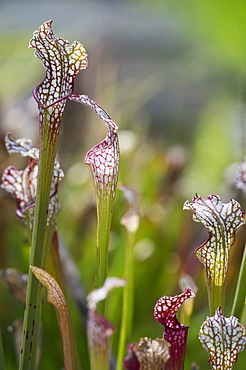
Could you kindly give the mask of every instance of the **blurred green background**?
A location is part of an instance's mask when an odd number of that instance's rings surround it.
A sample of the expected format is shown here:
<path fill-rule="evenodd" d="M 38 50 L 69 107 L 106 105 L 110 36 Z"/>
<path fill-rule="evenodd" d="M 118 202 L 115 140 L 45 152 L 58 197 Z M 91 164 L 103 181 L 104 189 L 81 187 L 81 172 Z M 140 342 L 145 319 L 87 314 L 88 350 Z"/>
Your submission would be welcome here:
<path fill-rule="evenodd" d="M 76 78 L 75 92 L 86 94 L 101 105 L 119 126 L 121 157 L 119 180 L 136 192 L 141 214 L 141 222 L 135 247 L 135 306 L 133 335 L 129 340 L 136 343 L 141 336 L 160 337 L 163 329 L 153 318 L 153 307 L 157 299 L 163 295 L 174 295 L 180 292 L 178 281 L 183 272 L 190 273 L 199 288 L 190 325 L 185 369 L 190 369 L 192 361 L 204 369 L 209 369 L 207 353 L 201 348 L 198 336 L 200 326 L 208 314 L 204 272 L 193 254 L 194 249 L 206 239 L 206 233 L 201 225 L 193 222 L 191 213 L 182 211 L 183 203 L 197 193 L 204 197 L 212 193 L 220 195 L 225 203 L 233 196 L 245 206 L 244 196 L 234 188 L 234 180 L 237 167 L 246 153 L 246 105 L 246 5 L 244 1 L 166 1 L 52 1 L 0 1 L 0 159 L 1 173 L 9 163 L 23 169 L 26 164 L 21 158 L 8 156 L 3 143 L 5 134 L 10 130 L 15 138 L 28 137 L 38 146 L 38 121 L 36 104 L 31 95 L 32 88 L 42 80 L 44 72 L 41 62 L 33 57 L 33 50 L 28 49 L 28 42 L 33 32 L 46 20 L 53 19 L 54 34 L 70 41 L 77 40 L 83 43 L 89 55 L 89 67 Z M 68 101 L 63 124 L 59 152 L 59 159 L 66 175 L 60 186 L 60 198 L 61 208 L 58 224 L 60 236 L 76 262 L 82 283 L 87 293 L 92 289 L 95 269 L 96 221 L 94 191 L 89 168 L 82 163 L 87 151 L 105 136 L 106 129 L 92 112 Z M 1 191 L 0 206 L 0 268 L 14 267 L 26 274 L 28 267 L 28 243 L 24 223 L 15 216 L 15 202 Z M 44 302 L 43 351 L 41 357 L 41 369 L 62 369 L 62 361 L 60 337 L 53 307 Z M 0 288 L 0 320 L 8 370 L 16 368 L 13 335 L 7 329 L 24 311 L 1 283 Z M 110 275 L 122 276 L 126 237 L 119 220 L 128 208 L 120 191 L 117 193 L 110 245 Z M 245 230 L 241 228 L 231 254 L 226 301 L 226 314 L 229 315 L 245 240 Z M 116 325 L 113 347 L 116 351 L 120 314 L 121 291 L 111 293 L 107 303 L 107 317 Z M 83 330 L 79 312 L 71 299 L 70 307 L 78 344 L 79 355 L 87 368 L 83 345 Z M 234 369 L 243 370 L 246 354 L 241 353 Z"/>

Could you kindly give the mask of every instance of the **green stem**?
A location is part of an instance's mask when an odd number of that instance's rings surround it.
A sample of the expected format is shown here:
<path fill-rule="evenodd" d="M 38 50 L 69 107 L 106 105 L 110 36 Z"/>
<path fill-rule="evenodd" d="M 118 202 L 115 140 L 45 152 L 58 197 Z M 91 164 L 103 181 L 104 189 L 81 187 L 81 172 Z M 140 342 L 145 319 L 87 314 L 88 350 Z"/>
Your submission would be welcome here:
<path fill-rule="evenodd" d="M 49 261 L 51 265 L 52 273 L 51 275 L 56 279 L 64 294 L 65 296 L 65 284 L 63 276 L 62 265 L 60 257 L 58 233 L 56 229 L 52 234 L 51 239 L 51 240 L 50 254 L 48 254 Z M 48 260 L 47 263 L 48 265 Z"/>
<path fill-rule="evenodd" d="M 244 248 L 244 252 L 242 261 L 241 265 L 235 294 L 234 299 L 231 315 L 236 316 L 240 321 L 242 318 L 245 305 L 246 291 L 246 277 L 245 279 L 246 273 L 246 248 Z"/>
<path fill-rule="evenodd" d="M 125 261 L 124 276 L 128 284 L 124 287 L 123 294 L 123 301 L 122 314 L 120 334 L 118 351 L 117 360 L 117 370 L 121 370 L 124 356 L 126 343 L 127 339 L 131 336 L 132 326 L 133 309 L 134 303 L 134 255 L 133 255 L 135 240 L 135 233 L 128 232 L 127 235 L 128 236 L 126 252 Z"/>
<path fill-rule="evenodd" d="M 108 247 L 110 234 L 110 230 L 112 218 L 112 211 L 113 201 L 110 196 L 108 197 L 103 195 L 97 199 L 97 263 L 96 270 L 97 288 L 101 287 L 104 283 L 107 277 L 108 273 Z M 101 315 L 104 315 L 105 307 L 105 301 L 101 301 L 98 305 L 97 310 Z"/>
<path fill-rule="evenodd" d="M 93 349 L 90 350 L 90 369 L 93 370 L 109 370 L 109 355 L 110 349 L 111 348 L 103 350 Z"/>
<path fill-rule="evenodd" d="M 225 284 L 224 284 L 220 286 L 217 285 L 208 279 L 208 291 L 209 305 L 210 315 L 213 316 L 214 316 L 215 312 L 218 307 L 222 307 L 222 311 L 223 309 L 224 303 L 224 299 L 225 293 L 224 295 L 225 289 Z"/>
<path fill-rule="evenodd" d="M 227 273 L 224 271 L 227 271 L 227 264 L 225 260 L 221 258 L 221 252 L 219 252 L 219 244 L 218 249 L 215 259 L 214 264 L 212 268 L 208 265 L 206 268 L 207 287 L 209 304 L 210 316 L 214 316 L 216 311 L 218 307 L 221 307 L 224 313 L 225 290 L 225 286 L 226 278 Z M 225 252 L 227 246 L 227 242 L 223 239 L 223 247 Z M 224 234 L 221 230 L 219 234 Z M 216 268 L 219 266 L 221 268 Z"/>
<path fill-rule="evenodd" d="M 44 128 L 43 135 L 41 135 L 39 168 L 34 221 L 30 260 L 30 265 L 32 265 L 44 268 L 46 251 L 47 237 L 47 231 L 49 234 L 49 227 L 47 230 L 47 219 L 50 196 L 50 191 L 55 160 L 59 136 L 59 130 L 55 134 L 49 127 L 49 114 L 46 109 L 44 112 Z M 19 366 L 19 370 L 30 370 L 35 368 L 38 331 L 41 311 L 41 285 L 29 268 L 26 303 L 22 339 L 22 345 Z"/>
<path fill-rule="evenodd" d="M 5 360 L 3 346 L 2 340 L 1 327 L 0 328 L 0 370 L 5 370 L 6 368 L 5 364 Z"/>

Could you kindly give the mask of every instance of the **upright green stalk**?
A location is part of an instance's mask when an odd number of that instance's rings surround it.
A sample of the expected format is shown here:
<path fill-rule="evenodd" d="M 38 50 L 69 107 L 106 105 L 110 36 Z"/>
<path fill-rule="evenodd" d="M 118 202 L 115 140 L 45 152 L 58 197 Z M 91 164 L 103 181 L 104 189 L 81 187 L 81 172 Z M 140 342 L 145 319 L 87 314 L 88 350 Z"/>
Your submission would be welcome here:
<path fill-rule="evenodd" d="M 54 174 L 53 173 L 56 150 L 60 131 L 56 129 L 57 135 L 52 135 L 52 131 L 48 127 L 50 123 L 49 117 L 49 113 L 44 110 L 42 113 L 41 138 L 41 155 L 38 149 L 32 147 L 31 141 L 27 139 L 21 139 L 15 140 L 8 134 L 5 139 L 5 144 L 7 149 L 10 154 L 17 153 L 25 157 L 29 157 L 29 163 L 25 170 L 18 170 L 10 165 L 5 171 L 2 178 L 3 182 L 2 186 L 8 191 L 15 195 L 17 206 L 17 213 L 20 217 L 25 218 L 28 226 L 30 240 L 30 244 L 33 246 L 31 252 L 31 263 L 36 261 L 41 265 L 45 263 L 48 248 L 50 245 L 52 236 L 56 222 L 56 216 L 58 208 L 57 195 L 57 191 L 58 183 L 61 179 L 63 174 L 56 162 Z M 31 356 L 32 350 L 35 354 L 36 340 L 36 331 L 35 323 L 40 309 L 38 302 L 40 294 L 39 290 L 39 286 L 33 284 L 32 276 L 29 276 L 29 283 L 28 285 L 26 318 L 30 318 L 25 323 L 26 326 L 23 338 L 23 346 L 20 366 L 27 368 L 32 361 L 35 362 L 35 356 Z M 23 297 L 26 298 L 26 289 Z M 30 312 L 33 306 L 34 312 Z M 36 203 L 35 209 L 32 207 Z M 40 163 L 38 167 L 38 159 Z"/>
<path fill-rule="evenodd" d="M 98 197 L 97 204 L 97 275 L 97 279 L 96 286 L 98 287 L 102 286 L 107 277 L 108 271 L 108 248 L 109 242 L 110 232 L 112 217 L 112 212 L 111 199 L 107 197 L 102 195 L 101 197 Z"/>
<path fill-rule="evenodd" d="M 40 149 L 38 179 L 35 207 L 34 223 L 33 227 L 31 248 L 30 265 L 32 265 L 43 268 L 45 264 L 46 254 L 46 249 L 50 244 L 52 234 L 47 224 L 51 194 L 51 186 L 55 160 L 60 131 L 60 127 L 67 97 L 72 93 L 74 84 L 74 79 L 79 70 L 87 67 L 87 55 L 81 43 L 75 42 L 71 45 L 66 41 L 60 38 L 56 39 L 53 34 L 51 26 L 52 21 L 48 21 L 41 25 L 39 29 L 33 33 L 33 37 L 30 41 L 29 46 L 35 49 L 35 55 L 41 59 L 44 64 L 46 70 L 46 74 L 43 82 L 34 89 L 33 95 L 38 104 L 40 123 Z M 41 308 L 41 287 L 38 281 L 29 270 L 29 276 L 26 301 L 26 307 L 23 330 L 21 352 L 19 367 L 20 370 L 35 369 L 37 339 Z"/>
<path fill-rule="evenodd" d="M 246 291 L 246 248 L 244 248 L 244 252 L 242 261 L 241 265 L 235 294 L 234 299 L 231 315 L 236 317 L 240 320 L 242 320 L 243 312 L 245 307 Z"/>
<path fill-rule="evenodd" d="M 136 198 L 133 192 L 129 189 L 122 185 L 121 184 L 119 188 L 123 191 L 125 197 L 128 201 L 131 207 L 129 212 L 124 215 L 121 220 L 121 224 L 125 227 L 127 234 L 127 241 L 125 257 L 124 277 L 127 282 L 127 284 L 123 291 L 123 300 L 122 313 L 120 333 L 117 360 L 117 370 L 122 370 L 123 358 L 125 353 L 126 341 L 130 338 L 132 329 L 132 324 L 134 304 L 134 249 L 136 233 L 138 229 L 139 225 L 139 216 L 137 207 Z"/>
<path fill-rule="evenodd" d="M 218 286 L 215 284 L 207 281 L 208 298 L 209 304 L 209 311 L 211 316 L 214 313 L 218 307 L 224 307 L 225 295 L 225 284 Z"/>
<path fill-rule="evenodd" d="M 3 347 L 2 338 L 1 329 L 1 325 L 0 327 L 0 370 L 5 370 L 6 366 L 5 368 L 5 360 Z"/>
<path fill-rule="evenodd" d="M 122 312 L 120 333 L 118 350 L 117 361 L 117 370 L 121 370 L 123 365 L 123 360 L 125 352 L 126 344 L 126 340 L 130 337 L 132 328 L 133 309 L 134 287 L 134 264 L 133 249 L 135 242 L 135 236 L 131 234 L 128 237 L 126 252 L 124 272 L 124 277 L 127 282 L 126 288 L 125 286 L 123 292 L 123 297 Z"/>
<path fill-rule="evenodd" d="M 112 219 L 112 202 L 110 198 L 105 197 L 97 197 L 97 241 L 96 264 L 96 286 L 97 288 L 103 285 L 108 275 L 108 249 L 111 223 Z M 101 301 L 98 305 L 98 311 L 104 316 L 105 306 L 105 301 Z"/>
<path fill-rule="evenodd" d="M 50 198 L 50 191 L 57 148 L 59 136 L 53 137 L 48 129 L 49 122 L 45 119 L 44 122 L 44 135 L 41 144 L 38 180 L 34 221 L 31 250 L 30 265 L 39 266 L 43 268 L 45 264 L 44 257 L 46 253 L 45 249 L 46 249 L 50 241 L 45 244 L 47 228 L 47 221 Z M 21 354 L 20 358 L 19 369 L 31 369 L 35 367 L 36 347 L 37 343 L 38 327 L 41 310 L 41 285 L 29 269 L 26 303 L 26 307 L 24 319 Z M 47 113 L 43 116 L 47 119 Z"/>

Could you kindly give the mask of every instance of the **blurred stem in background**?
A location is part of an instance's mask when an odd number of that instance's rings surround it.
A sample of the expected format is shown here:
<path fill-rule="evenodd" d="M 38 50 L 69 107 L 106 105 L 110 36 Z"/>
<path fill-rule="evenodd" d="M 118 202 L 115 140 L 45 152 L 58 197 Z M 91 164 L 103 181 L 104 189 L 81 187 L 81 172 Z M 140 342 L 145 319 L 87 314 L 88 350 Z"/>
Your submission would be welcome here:
<path fill-rule="evenodd" d="M 184 302 L 183 302 L 183 303 L 180 309 L 180 321 L 181 321 L 183 325 L 189 326 L 190 325 L 190 321 L 193 313 L 194 305 L 194 297 Z M 186 274 L 183 274 L 180 279 L 179 282 L 179 286 L 182 292 L 189 288 L 190 289 L 195 293 L 196 296 L 198 289 L 198 288 L 191 276 Z"/>
<path fill-rule="evenodd" d="M 126 231 L 127 237 L 125 252 L 124 279 L 126 279 L 127 284 L 123 290 L 123 297 L 122 312 L 120 332 L 118 349 L 117 362 L 117 370 L 121 370 L 123 365 L 123 359 L 125 352 L 126 347 L 126 343 L 129 342 L 132 334 L 133 315 L 134 307 L 134 248 L 136 236 L 136 233 L 139 227 L 140 218 L 135 195 L 131 190 L 121 184 L 119 187 L 123 192 L 124 196 L 128 202 L 130 206 L 130 210 L 121 218 L 121 225 L 123 225 Z"/>
<path fill-rule="evenodd" d="M 4 352 L 2 340 L 1 325 L 0 328 L 0 370 L 5 370 L 6 366 L 5 368 L 5 361 Z"/>
<path fill-rule="evenodd" d="M 246 289 L 246 249 L 244 246 L 244 251 L 241 265 L 238 280 L 232 308 L 231 315 L 236 317 L 241 321 L 243 317 L 243 314 L 245 309 Z"/>

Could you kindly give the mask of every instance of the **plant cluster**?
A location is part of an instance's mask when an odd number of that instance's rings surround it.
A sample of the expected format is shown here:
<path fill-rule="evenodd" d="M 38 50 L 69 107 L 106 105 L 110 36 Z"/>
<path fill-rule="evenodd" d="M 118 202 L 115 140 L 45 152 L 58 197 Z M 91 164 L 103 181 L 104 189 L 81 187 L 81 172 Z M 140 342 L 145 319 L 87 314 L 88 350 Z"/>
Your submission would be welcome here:
<path fill-rule="evenodd" d="M 25 221 L 28 232 L 30 245 L 30 257 L 28 278 L 26 280 L 20 273 L 10 269 L 1 272 L 9 288 L 15 287 L 14 293 L 25 307 L 24 320 L 21 324 L 22 336 L 20 347 L 19 370 L 34 369 L 38 367 L 42 321 L 41 317 L 42 308 L 43 286 L 47 288 L 47 299 L 56 309 L 60 327 L 62 341 L 64 368 L 68 370 L 81 368 L 76 353 L 76 349 L 66 293 L 68 282 L 65 276 L 66 264 L 70 263 L 69 258 L 61 259 L 61 247 L 58 236 L 57 217 L 60 208 L 58 198 L 58 188 L 64 174 L 57 159 L 57 150 L 66 100 L 79 103 L 92 109 L 107 127 L 108 133 L 104 140 L 97 144 L 87 152 L 84 163 L 90 166 L 95 189 L 97 221 L 96 264 L 94 289 L 87 295 L 87 303 L 85 303 L 81 286 L 76 279 L 76 270 L 72 271 L 70 286 L 74 287 L 72 294 L 76 303 L 81 307 L 87 334 L 87 341 L 91 370 L 106 370 L 110 368 L 127 369 L 180 370 L 184 368 L 188 330 L 197 288 L 191 276 L 183 276 L 182 285 L 183 292 L 175 296 L 162 296 L 156 303 L 154 309 L 154 318 L 164 326 L 163 337 L 154 339 L 143 337 L 135 344 L 129 344 L 127 357 L 125 356 L 126 348 L 133 329 L 134 305 L 134 247 L 140 223 L 140 216 L 135 193 L 123 184 L 118 186 L 129 205 L 129 211 L 121 217 L 121 225 L 125 228 L 126 240 L 123 277 L 108 277 L 109 243 L 113 209 L 118 181 L 119 163 L 119 151 L 118 126 L 100 106 L 86 95 L 74 95 L 74 79 L 79 71 L 86 68 L 88 63 L 86 49 L 78 42 L 69 43 L 61 38 L 55 38 L 51 27 L 52 20 L 41 25 L 30 41 L 30 47 L 35 50 L 35 55 L 43 61 L 46 73 L 44 80 L 34 89 L 33 94 L 39 108 L 39 149 L 33 148 L 30 139 L 14 139 L 10 134 L 6 135 L 5 143 L 8 154 L 18 154 L 29 159 L 25 170 L 19 170 L 12 166 L 7 167 L 2 175 L 2 189 L 13 195 L 16 200 L 16 214 Z M 192 210 L 194 221 L 202 223 L 208 231 L 208 239 L 194 252 L 205 268 L 210 316 L 201 325 L 199 339 L 204 349 L 208 352 L 211 368 L 223 370 L 232 368 L 237 359 L 238 353 L 243 350 L 246 341 L 245 330 L 240 322 L 243 316 L 245 301 L 245 253 L 242 261 L 231 316 L 225 316 L 226 281 L 228 273 L 229 251 L 235 240 L 235 231 L 245 223 L 244 214 L 239 203 L 233 199 L 224 204 L 218 195 L 209 195 L 206 199 L 196 195 L 191 202 L 185 201 L 184 210 Z M 105 301 L 110 290 L 122 286 L 122 305 L 116 362 L 111 349 L 111 337 L 115 330 L 111 322 L 106 318 Z M 238 172 L 238 186 L 245 186 L 245 165 Z M 1 346 L 0 351 L 0 367 L 5 369 L 4 352 Z M 182 324 L 176 316 L 179 309 L 182 313 L 182 319 L 187 325 Z M 197 365 L 193 364 L 192 369 L 199 369 Z"/>

